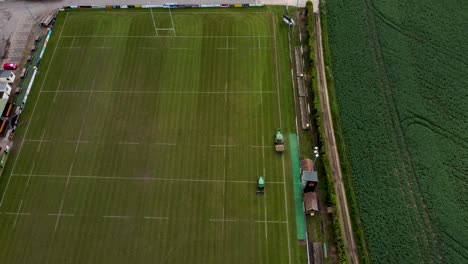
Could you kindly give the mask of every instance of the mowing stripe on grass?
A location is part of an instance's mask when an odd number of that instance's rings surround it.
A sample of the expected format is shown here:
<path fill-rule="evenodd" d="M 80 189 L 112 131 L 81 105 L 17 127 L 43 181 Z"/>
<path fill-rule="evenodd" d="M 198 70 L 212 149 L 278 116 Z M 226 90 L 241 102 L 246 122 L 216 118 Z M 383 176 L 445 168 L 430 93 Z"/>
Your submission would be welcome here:
<path fill-rule="evenodd" d="M 295 134 L 289 134 L 290 147 L 291 151 L 292 168 L 293 184 L 294 196 L 296 215 L 297 239 L 301 240 L 305 240 L 306 238 L 305 217 L 304 217 L 302 197 L 302 188 L 300 170 L 300 165 L 298 148 L 297 135 Z"/>
<path fill-rule="evenodd" d="M 202 179 L 198 179 L 180 178 L 176 179 L 172 178 L 166 178 L 144 177 L 126 177 L 104 176 L 80 175 L 60 175 L 38 174 L 11 174 L 12 176 L 19 177 L 34 177 L 57 178 L 72 178 L 95 179 L 106 179 L 110 180 L 114 179 L 119 180 L 142 180 L 165 181 L 170 181 L 193 182 L 202 182 L 221 183 L 225 182 L 226 183 L 231 183 L 248 184 L 257 183 L 257 181 L 228 180 L 222 180 Z M 270 184 L 285 184 L 281 181 L 275 181 L 273 182 L 267 182 Z"/>

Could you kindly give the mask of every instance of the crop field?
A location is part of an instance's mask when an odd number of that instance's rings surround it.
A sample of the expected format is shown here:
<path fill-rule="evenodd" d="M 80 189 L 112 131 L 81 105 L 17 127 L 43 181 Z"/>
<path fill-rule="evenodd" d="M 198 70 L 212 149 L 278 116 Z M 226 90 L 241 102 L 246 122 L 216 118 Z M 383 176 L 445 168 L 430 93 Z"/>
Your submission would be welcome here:
<path fill-rule="evenodd" d="M 273 132 L 279 126 L 286 132 L 294 130 L 290 113 L 292 97 L 284 98 L 292 92 L 290 86 L 287 41 L 287 28 L 280 23 L 280 9 L 267 7 L 252 9 L 157 10 L 81 11 L 60 12 L 50 41 L 15 137 L 15 149 L 0 180 L 0 263 L 304 263 L 306 251 L 296 240 L 291 172 L 289 154 L 277 155 L 272 147 Z M 266 178 L 266 195 L 255 195 L 257 179 L 261 174 Z"/>
<path fill-rule="evenodd" d="M 468 6 L 455 1 L 442 2 L 428 1 L 386 1 L 362 0 L 350 2 L 328 1 L 327 13 L 337 97 L 350 167 L 352 180 L 371 261 L 377 263 L 468 263 L 468 258 L 468 110 L 468 34 Z"/>

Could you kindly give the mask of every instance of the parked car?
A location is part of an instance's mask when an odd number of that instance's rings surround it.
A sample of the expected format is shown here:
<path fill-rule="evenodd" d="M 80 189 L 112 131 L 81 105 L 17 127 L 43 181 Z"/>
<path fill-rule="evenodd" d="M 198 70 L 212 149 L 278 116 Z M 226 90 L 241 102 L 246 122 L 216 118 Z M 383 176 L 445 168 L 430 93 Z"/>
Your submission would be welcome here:
<path fill-rule="evenodd" d="M 17 64 L 11 63 L 4 63 L 3 65 L 3 69 L 6 70 L 16 70 L 18 66 Z"/>

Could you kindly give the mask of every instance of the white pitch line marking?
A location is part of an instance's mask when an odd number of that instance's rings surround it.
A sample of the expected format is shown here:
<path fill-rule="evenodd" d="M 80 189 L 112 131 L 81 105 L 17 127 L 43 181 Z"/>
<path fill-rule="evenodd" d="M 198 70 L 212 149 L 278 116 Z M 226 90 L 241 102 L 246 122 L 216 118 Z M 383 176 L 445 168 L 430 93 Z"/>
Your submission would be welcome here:
<path fill-rule="evenodd" d="M 221 182 L 231 183 L 248 184 L 257 183 L 257 181 L 228 180 L 224 181 L 225 180 L 198 179 L 179 178 L 181 179 L 168 178 L 142 177 L 126 177 L 104 176 L 82 175 L 60 175 L 38 174 L 11 174 L 12 176 L 19 177 L 34 177 L 57 178 L 73 178 L 92 179 L 127 180 L 142 180 L 165 181 L 169 181 L 192 182 L 196 182 L 219 183 L 223 183 Z M 284 184 L 284 181 L 276 181 L 274 182 L 267 182 L 270 184 Z"/>
<path fill-rule="evenodd" d="M 63 29 L 65 27 L 69 13 L 67 13 L 61 30 L 55 47 L 52 53 L 52 55 L 50 60 L 52 63 L 56 50 L 58 49 L 56 49 L 62 35 Z M 26 138 L 31 122 L 32 118 L 34 115 L 37 105 L 39 101 L 39 95 L 35 103 L 31 114 L 31 118 L 26 127 L 24 135 L 24 138 Z M 0 201 L 0 207 L 3 205 L 4 199 L 10 183 L 11 179 L 11 173 L 9 177 L 5 188 Z M 14 172 L 15 170 L 16 165 L 18 161 L 18 157 L 19 157 L 23 148 L 24 142 L 23 140 L 23 142 L 20 146 L 11 171 Z M 45 81 L 47 78 L 49 71 L 51 67 L 48 67 L 45 73 L 45 75 L 43 81 L 39 90 L 39 94 L 40 94 L 43 88 Z"/>
<path fill-rule="evenodd" d="M 61 81 L 60 79 L 57 87 L 57 91 L 56 89 L 54 97 L 53 99 L 53 103 L 55 103 L 56 99 L 57 96 L 61 85 Z"/>
<path fill-rule="evenodd" d="M 29 185 L 32 173 L 35 167 L 36 162 L 34 162 L 31 168 L 26 184 L 26 189 Z"/>
<path fill-rule="evenodd" d="M 145 216 L 144 219 L 155 220 L 169 220 L 169 217 L 165 217 L 149 216 Z"/>
<path fill-rule="evenodd" d="M 115 215 L 105 215 L 101 217 L 106 218 L 110 218 L 125 219 L 129 219 L 134 217 L 135 216 L 131 216 Z"/>
<path fill-rule="evenodd" d="M 150 10 L 152 18 L 154 28 L 155 32 L 155 35 L 158 36 L 157 27 L 155 21 L 155 20 L 151 6 L 150 5 Z"/>
<path fill-rule="evenodd" d="M 62 38 L 68 38 L 72 37 L 83 38 L 224 38 L 228 37 L 233 38 L 255 38 L 259 37 L 264 38 L 272 38 L 275 36 L 267 35 L 238 35 L 224 36 L 220 35 L 206 36 L 197 36 L 193 35 L 181 36 L 165 36 L 143 35 L 137 36 L 119 35 L 65 35 L 67 36 L 62 36 Z"/>
<path fill-rule="evenodd" d="M 289 222 L 285 221 L 274 221 L 268 220 L 270 221 L 264 220 L 258 220 L 253 222 L 260 223 L 273 223 L 286 224 Z"/>
<path fill-rule="evenodd" d="M 59 213 L 57 215 L 56 224 L 55 222 L 54 232 L 56 231 L 60 220 L 60 218 L 62 214 L 61 214 L 63 207 L 64 199 L 62 199 L 61 202 L 59 210 Z"/>
<path fill-rule="evenodd" d="M 42 142 L 40 141 L 45 142 L 52 142 L 52 140 L 45 140 L 35 139 L 37 140 L 33 139 L 25 139 L 22 141 L 27 142 Z"/>
<path fill-rule="evenodd" d="M 70 179 L 70 176 L 73 168 L 74 162 L 71 163 L 73 164 L 71 164 L 67 178 L 66 184 L 64 189 L 64 193 L 63 193 L 61 202 L 58 214 L 57 215 L 56 224 L 55 222 L 54 232 L 56 231 L 60 221 L 60 219 L 63 214 L 62 215 L 63 206 L 64 202 L 68 187 Z"/>
<path fill-rule="evenodd" d="M 23 200 L 21 200 L 18 210 L 16 214 L 15 220 L 13 226 L 12 225 L 12 230 L 14 229 L 17 223 L 18 218 L 21 212 L 22 204 L 23 204 Z"/>
<path fill-rule="evenodd" d="M 43 140 L 45 133 L 45 129 L 43 129 L 43 130 L 40 141 L 39 142 L 38 147 L 36 151 L 37 152 L 39 152 L 40 151 Z"/>
<path fill-rule="evenodd" d="M 200 91 L 148 91 L 128 90 L 124 91 L 120 90 L 121 91 L 113 90 L 94 90 L 93 93 L 122 93 L 145 94 L 221 94 L 223 95 L 227 92 L 223 91 L 208 91 L 204 92 Z M 229 91 L 228 94 L 253 94 L 264 93 L 273 94 L 277 93 L 277 91 Z M 89 93 L 89 90 L 65 90 L 63 91 L 59 91 L 61 93 Z M 57 91 L 45 90 L 40 93 L 53 93 L 57 92 Z"/>
<path fill-rule="evenodd" d="M 150 145 L 156 145 L 171 146 L 176 146 L 176 143 L 172 143 L 158 142 L 153 142 L 155 143 L 150 143 Z"/>
<path fill-rule="evenodd" d="M 88 106 L 91 99 L 92 95 L 95 85 L 96 78 L 94 78 L 93 81 L 91 88 L 91 90 L 89 92 L 87 103 Z M 86 112 L 87 114 L 87 111 Z"/>
<path fill-rule="evenodd" d="M 30 213 L 24 213 L 10 212 L 6 212 L 3 214 L 8 215 L 23 215 L 28 216 L 32 214 Z"/>
<path fill-rule="evenodd" d="M 82 129 L 80 129 L 78 140 L 76 142 L 75 153 L 77 153 L 81 137 L 82 133 Z"/>
<path fill-rule="evenodd" d="M 64 217 L 62 216 L 68 217 L 72 217 L 76 215 L 72 214 L 62 214 L 54 213 L 50 213 L 46 215 L 51 216 L 59 216 Z"/>
<path fill-rule="evenodd" d="M 175 25 L 173 20 L 172 11 L 171 13 L 171 9 L 169 6 L 169 12 L 171 20 L 173 33 L 174 33 L 174 37 L 178 36 L 176 34 Z"/>

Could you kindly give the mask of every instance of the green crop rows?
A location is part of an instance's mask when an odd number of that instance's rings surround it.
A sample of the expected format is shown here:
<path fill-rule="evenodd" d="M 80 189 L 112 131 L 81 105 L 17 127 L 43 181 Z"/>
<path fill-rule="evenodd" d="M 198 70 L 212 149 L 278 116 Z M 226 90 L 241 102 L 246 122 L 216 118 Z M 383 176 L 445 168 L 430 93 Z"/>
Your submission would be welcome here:
<path fill-rule="evenodd" d="M 253 9 L 222 9 L 149 10 L 71 11 L 60 12 L 47 50 L 15 136 L 15 146 L 0 180 L 0 263 L 266 263 L 305 263 L 306 247 L 298 245 L 294 218 L 289 155 L 276 155 L 271 142 L 275 128 L 282 127 L 285 134 L 294 131 L 287 40 L 287 27 L 280 23 L 282 8 L 265 7 Z M 259 175 L 266 177 L 265 196 L 256 196 L 256 182 Z"/>
<path fill-rule="evenodd" d="M 371 261 L 377 263 L 468 263 L 468 140 L 468 33 L 468 10 L 466 4 L 431 1 L 384 1 L 360 0 L 356 1 L 328 1 L 326 6 L 337 96 L 350 168 L 350 174 L 358 202 L 360 215 Z"/>

